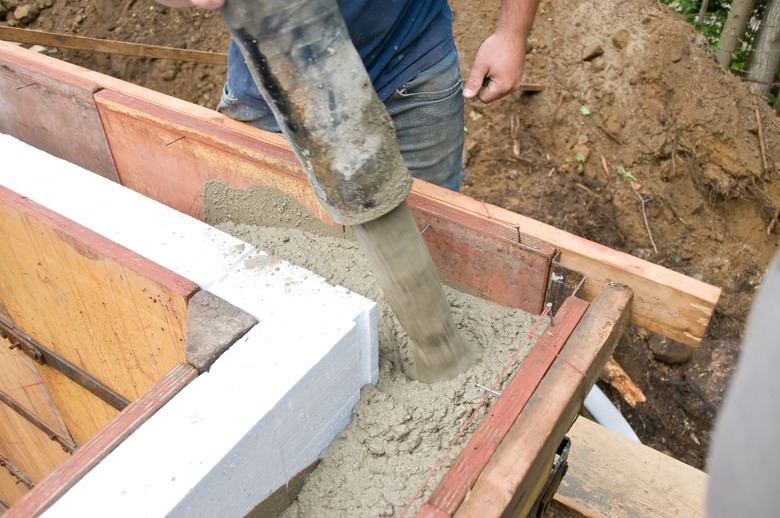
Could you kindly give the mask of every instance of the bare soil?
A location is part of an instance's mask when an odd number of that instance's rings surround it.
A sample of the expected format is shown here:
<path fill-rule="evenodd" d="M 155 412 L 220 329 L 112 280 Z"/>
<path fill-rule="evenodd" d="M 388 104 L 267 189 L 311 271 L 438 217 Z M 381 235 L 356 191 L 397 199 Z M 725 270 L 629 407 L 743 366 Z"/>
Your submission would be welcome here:
<path fill-rule="evenodd" d="M 464 193 L 721 287 L 723 295 L 706 337 L 690 359 L 659 361 L 649 346 L 661 338 L 633 326 L 623 338 L 614 356 L 649 398 L 632 409 L 608 386 L 602 387 L 622 409 L 643 442 L 698 468 L 704 468 L 713 421 L 737 358 L 746 317 L 761 277 L 778 246 L 780 233 L 780 124 L 773 111 L 738 79 L 718 68 L 704 38 L 666 7 L 650 0 L 628 2 L 559 0 L 542 0 L 530 41 L 524 81 L 543 85 L 539 93 L 519 93 L 489 105 L 467 101 Z M 169 9 L 149 0 L 33 0 L 45 4 L 30 29 L 225 53 L 230 40 L 217 13 L 191 9 Z M 226 67 L 61 50 L 53 56 L 211 108 L 217 105 Z M 465 78 L 479 44 L 494 30 L 499 3 L 450 0 L 455 14 L 454 28 Z"/>

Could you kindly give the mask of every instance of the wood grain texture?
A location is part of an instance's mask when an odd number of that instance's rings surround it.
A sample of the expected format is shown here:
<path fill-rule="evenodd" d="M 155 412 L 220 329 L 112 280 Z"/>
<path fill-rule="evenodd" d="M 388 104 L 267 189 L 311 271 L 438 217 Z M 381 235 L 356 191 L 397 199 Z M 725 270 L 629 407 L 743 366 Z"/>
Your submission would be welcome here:
<path fill-rule="evenodd" d="M 119 181 L 92 93 L 102 88 L 97 82 L 84 76 L 79 68 L 59 66 L 63 61 L 29 51 L 8 43 L 0 42 L 0 133 L 6 133 L 53 155 L 81 166 L 114 181 Z"/>
<path fill-rule="evenodd" d="M 5 467 L 0 467 L 0 515 L 3 515 L 3 511 L 7 511 L 6 507 L 9 507 L 19 501 L 29 490 L 24 484 L 19 483 L 18 479 L 11 474 Z"/>
<path fill-rule="evenodd" d="M 625 286 L 608 283 L 593 301 L 525 408 L 513 425 L 454 516 L 484 518 L 502 516 L 515 516 L 537 496 L 534 492 L 540 479 L 549 475 L 549 464 L 558 446 L 581 407 L 585 397 L 616 345 L 628 322 L 632 296 L 631 290 Z"/>
<path fill-rule="evenodd" d="M 705 517 L 705 495 L 708 477 L 705 473 L 644 445 L 628 439 L 590 420 L 579 417 L 567 434 L 573 442 L 569 455 L 569 469 L 553 499 L 578 514 L 589 518 L 682 517 Z"/>
<path fill-rule="evenodd" d="M 504 306 L 519 308 L 534 314 L 540 314 L 543 308 L 550 268 L 555 249 L 546 243 L 529 236 L 519 243 L 516 231 L 496 222 L 481 220 L 461 211 L 457 207 L 440 204 L 429 198 L 420 197 L 412 193 L 407 199 L 419 228 L 424 231 L 423 237 L 440 274 L 459 289 Z"/>
<path fill-rule="evenodd" d="M 62 436 L 69 437 L 69 432 L 58 409 L 38 371 L 38 365 L 18 348 L 11 349 L 11 343 L 4 339 L 0 339 L 0 390 L 37 417 Z"/>
<path fill-rule="evenodd" d="M 0 237 L 5 245 L 0 251 L 0 296 L 14 325 L 34 340 L 83 370 L 127 399 L 135 399 L 174 365 L 184 360 L 187 300 L 198 288 L 192 282 L 4 188 L 0 188 Z"/>
<path fill-rule="evenodd" d="M 62 48 L 152 58 L 215 64 L 227 66 L 227 54 L 135 43 L 64 34 L 59 34 L 25 28 L 25 29 L 0 26 L 0 40 Z"/>
<path fill-rule="evenodd" d="M 147 392 L 128 406 L 99 432 L 38 484 L 4 515 L 5 518 L 24 518 L 38 516 L 70 488 L 183 388 L 198 375 L 197 370 L 189 364 L 182 363 L 176 365 L 149 388 Z"/>

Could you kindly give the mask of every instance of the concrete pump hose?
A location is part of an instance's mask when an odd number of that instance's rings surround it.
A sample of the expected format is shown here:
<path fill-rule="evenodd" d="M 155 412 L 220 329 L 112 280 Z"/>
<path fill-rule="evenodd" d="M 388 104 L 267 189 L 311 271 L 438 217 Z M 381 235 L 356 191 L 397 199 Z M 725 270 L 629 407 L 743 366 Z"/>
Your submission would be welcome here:
<path fill-rule="evenodd" d="M 239 47 L 256 84 L 269 104 L 286 137 L 304 168 L 316 194 L 333 220 L 342 225 L 362 224 L 387 213 L 403 202 L 411 189 L 412 179 L 399 151 L 392 122 L 382 102 L 378 99 L 361 59 L 353 45 L 335 0 L 226 0 L 220 12 L 234 40 Z"/>

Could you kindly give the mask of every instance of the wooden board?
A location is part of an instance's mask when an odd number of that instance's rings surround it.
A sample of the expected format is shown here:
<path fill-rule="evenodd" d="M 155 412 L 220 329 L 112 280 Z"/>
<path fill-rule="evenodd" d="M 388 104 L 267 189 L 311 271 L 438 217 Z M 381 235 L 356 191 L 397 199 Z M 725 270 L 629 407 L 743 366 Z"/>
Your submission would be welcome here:
<path fill-rule="evenodd" d="M 0 42 L 0 132 L 11 135 L 53 155 L 67 160 L 117 182 L 118 178 L 92 94 L 101 88 L 99 84 L 76 72 L 83 69 L 59 66 L 62 61 L 30 52 L 5 42 Z"/>
<path fill-rule="evenodd" d="M 519 224 L 522 232 L 553 245 L 560 251 L 559 262 L 566 267 L 583 272 L 587 278 L 579 296 L 590 302 L 597 296 L 602 285 L 607 281 L 618 282 L 630 286 L 634 293 L 634 300 L 631 311 L 631 322 L 645 328 L 692 346 L 698 345 L 702 339 L 721 293 L 721 289 L 627 254 L 606 247 L 521 215 L 473 199 L 424 182 L 416 181 L 411 195 L 429 199 L 444 205 L 455 207 L 465 215 L 503 225 L 508 229 L 514 230 L 515 224 Z"/>
<path fill-rule="evenodd" d="M 35 363 L 18 349 L 10 349 L 11 343 L 0 338 L 0 390 L 27 410 L 35 415 L 58 433 L 70 437 L 61 417 L 37 371 Z M 0 454 L 16 464 L 21 464 L 19 453 L 21 449 L 34 455 L 33 460 L 37 462 L 40 458 L 51 453 L 54 457 L 42 459 L 46 466 L 56 465 L 63 457 L 63 450 L 41 432 L 35 433 L 31 427 L 20 420 L 20 416 L 12 416 L 12 410 L 0 402 L 0 407 L 3 407 L 0 428 Z M 21 498 L 27 491 L 26 486 L 13 477 L 5 467 L 0 467 L 0 500 L 12 504 Z"/>
<path fill-rule="evenodd" d="M 504 306 L 519 308 L 534 314 L 542 314 L 552 259 L 556 248 L 527 235 L 520 243 L 515 229 L 510 230 L 499 224 L 470 217 L 455 209 L 412 194 L 408 202 L 419 228 L 424 230 L 423 237 L 442 277 L 462 290 Z"/>
<path fill-rule="evenodd" d="M 38 365 L 18 348 L 12 349 L 9 341 L 0 338 L 0 390 L 37 417 L 62 436 L 69 437 L 69 432 L 62 417 L 37 369 Z"/>
<path fill-rule="evenodd" d="M 481 422 L 458 457 L 443 478 L 418 514 L 418 518 L 433 518 L 437 516 L 451 516 L 457 509 L 504 437 L 522 410 L 564 344 L 587 309 L 589 303 L 570 296 L 564 303 L 552 323 L 539 333 L 540 337 L 511 380 Z"/>
<path fill-rule="evenodd" d="M 215 64 L 227 66 L 227 54 L 152 45 L 110 40 L 65 34 L 52 33 L 24 28 L 16 28 L 5 26 L 0 26 L 0 40 L 52 47 L 81 50 L 150 58 Z M 539 85 L 529 85 L 530 89 Z"/>
<path fill-rule="evenodd" d="M 5 246 L 0 249 L 0 297 L 13 324 L 30 337 L 66 360 L 78 366 L 125 398 L 132 400 L 138 397 L 173 366 L 184 360 L 184 343 L 188 299 L 198 288 L 193 283 L 4 188 L 0 188 L 0 236 Z"/>
<path fill-rule="evenodd" d="M 42 379 L 59 411 L 71 437 L 77 445 L 82 445 L 120 412 L 84 388 L 61 373 L 46 365 L 38 367 Z"/>
<path fill-rule="evenodd" d="M 11 506 L 20 500 L 29 490 L 25 485 L 21 483 L 4 467 L 0 467 L 0 516 L 5 511 L 4 506 Z"/>
<path fill-rule="evenodd" d="M 189 215 L 202 218 L 202 194 L 207 181 L 218 180 L 231 186 L 245 189 L 253 185 L 262 185 L 278 189 L 288 194 L 321 219 L 331 221 L 315 196 L 291 149 L 281 135 L 264 132 L 245 124 L 237 129 L 235 121 L 229 121 L 212 110 L 206 118 L 193 117 L 190 105 L 184 106 L 161 99 L 146 99 L 107 89 L 98 93 L 95 97 L 121 181 L 123 185 Z M 153 155 L 155 160 L 149 161 L 149 155 Z"/>
<path fill-rule="evenodd" d="M 572 443 L 569 455 L 569 469 L 553 499 L 576 514 L 590 518 L 617 518 L 654 517 L 660 518 L 685 517 L 692 518 L 705 516 L 705 496 L 708 477 L 705 473 L 657 451 L 627 438 L 583 417 L 579 417 L 567 434 Z"/>
<path fill-rule="evenodd" d="M 42 431 L 9 407 L 0 403 L 0 456 L 7 458 L 35 483 L 42 479 L 70 456 L 58 443 L 52 440 Z"/>
<path fill-rule="evenodd" d="M 163 376 L 144 394 L 125 409 L 86 444 L 77 450 L 71 458 L 62 463 L 3 516 L 7 518 L 17 517 L 22 518 L 38 516 L 78 481 L 183 388 L 198 375 L 197 370 L 189 364 L 183 363 L 175 366 Z"/>
<path fill-rule="evenodd" d="M 587 394 L 616 345 L 628 322 L 632 293 L 627 286 L 608 283 L 593 301 L 532 397 L 499 446 L 454 516 L 485 518 L 503 516 L 515 516 L 533 500 L 540 479 L 549 475 L 549 463 L 562 439 L 577 415 Z"/>

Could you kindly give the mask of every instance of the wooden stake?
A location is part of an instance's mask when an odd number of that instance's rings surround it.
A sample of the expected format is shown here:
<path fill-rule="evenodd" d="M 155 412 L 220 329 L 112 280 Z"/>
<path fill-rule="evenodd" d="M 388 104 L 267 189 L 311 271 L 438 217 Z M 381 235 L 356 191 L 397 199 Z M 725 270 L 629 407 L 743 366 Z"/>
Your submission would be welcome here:
<path fill-rule="evenodd" d="M 220 65 L 227 65 L 227 55 L 222 53 L 207 52 L 116 41 L 70 35 L 58 34 L 41 31 L 0 26 L 0 40 L 51 47 L 143 57 L 206 63 Z"/>
<path fill-rule="evenodd" d="M 758 107 L 755 107 L 755 110 L 758 127 L 758 134 L 760 146 L 762 161 L 763 170 L 761 171 L 766 171 L 768 169 L 768 165 L 766 155 L 765 145 L 764 141 L 762 124 Z"/>
<path fill-rule="evenodd" d="M 519 131 L 519 115 L 516 114 L 512 116 L 511 123 L 511 135 L 513 147 L 513 154 L 517 157 L 519 157 L 521 150 L 520 146 Z"/>

